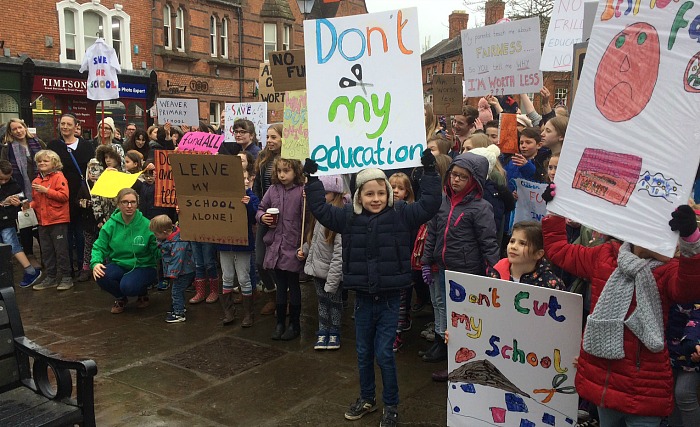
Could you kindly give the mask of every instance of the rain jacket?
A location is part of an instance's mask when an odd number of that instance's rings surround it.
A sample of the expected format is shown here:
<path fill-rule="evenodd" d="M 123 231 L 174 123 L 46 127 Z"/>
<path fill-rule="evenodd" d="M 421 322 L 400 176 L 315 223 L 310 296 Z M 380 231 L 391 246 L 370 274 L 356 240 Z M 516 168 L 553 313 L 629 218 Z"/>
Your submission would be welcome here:
<path fill-rule="evenodd" d="M 41 174 L 33 180 L 32 184 L 37 184 L 48 188 L 48 193 L 41 193 L 32 189 L 32 201 L 30 205 L 35 211 L 39 225 L 46 226 L 70 222 L 69 191 L 68 183 L 62 172 L 56 171 L 45 175 Z"/>
<path fill-rule="evenodd" d="M 173 231 L 166 240 L 158 243 L 163 261 L 163 277 L 174 279 L 182 275 L 191 274 L 195 272 L 195 267 L 191 242 L 180 240 L 180 228 L 175 226 Z"/>
<path fill-rule="evenodd" d="M 428 224 L 428 232 L 421 264 L 426 265 L 437 264 L 439 268 L 480 275 L 484 275 L 487 267 L 495 265 L 499 260 L 499 251 L 492 205 L 482 197 L 489 165 L 486 158 L 472 153 L 464 153 L 455 158 L 446 173 L 447 178 L 444 188 L 445 193 L 438 213 Z M 456 165 L 469 171 L 477 185 L 469 194 L 454 194 L 449 182 L 449 175 Z"/>

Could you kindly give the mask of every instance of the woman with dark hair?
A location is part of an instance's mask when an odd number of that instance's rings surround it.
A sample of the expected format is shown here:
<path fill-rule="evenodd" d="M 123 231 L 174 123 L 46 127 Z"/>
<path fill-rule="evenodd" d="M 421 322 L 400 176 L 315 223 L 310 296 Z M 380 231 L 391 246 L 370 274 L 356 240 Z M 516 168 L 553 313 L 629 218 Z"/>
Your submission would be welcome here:
<path fill-rule="evenodd" d="M 147 287 L 157 280 L 156 266 L 159 255 L 156 238 L 149 228 L 150 222 L 138 209 L 138 194 L 131 188 L 123 188 L 117 195 L 116 199 L 118 208 L 100 230 L 99 235 L 93 246 L 91 261 L 91 266 L 95 280 L 100 287 L 113 295 L 116 299 L 111 311 L 114 315 L 124 312 L 128 296 L 138 296 L 137 307 L 143 308 L 148 305 Z"/>
<path fill-rule="evenodd" d="M 252 121 L 245 119 L 239 119 L 234 122 L 233 129 L 234 127 L 234 136 L 236 143 L 240 146 L 242 150 L 248 151 L 252 154 L 254 158 L 257 158 L 261 150 L 258 144 L 255 126 Z"/>
<path fill-rule="evenodd" d="M 46 147 L 45 143 L 30 133 L 23 120 L 17 118 L 13 118 L 8 121 L 0 150 L 0 159 L 8 160 L 12 166 L 12 177 L 19 186 L 27 199 L 31 202 L 32 196 L 31 182 L 37 176 L 37 169 L 34 157 L 38 152 Z M 27 227 L 20 230 L 19 234 L 22 247 L 26 256 L 33 256 L 33 237 L 38 238 L 38 233 L 36 228 L 31 228 Z"/>
<path fill-rule="evenodd" d="M 148 142 L 149 140 L 147 133 L 141 129 L 137 129 L 126 143 L 125 148 L 126 152 L 133 150 L 137 151 L 142 154 L 144 160 L 149 157 L 150 149 Z"/>
<path fill-rule="evenodd" d="M 84 240 L 80 206 L 78 200 L 78 194 L 81 186 L 85 184 L 85 177 L 88 162 L 95 156 L 95 148 L 92 143 L 74 135 L 78 121 L 74 114 L 64 113 L 60 118 L 59 127 L 60 137 L 48 143 L 47 148 L 57 153 L 63 165 L 63 173 L 68 183 L 69 191 L 70 222 L 68 231 L 69 256 L 72 269 L 73 263 L 81 269 L 83 264 Z M 73 256 L 73 247 L 76 252 L 75 260 Z"/>

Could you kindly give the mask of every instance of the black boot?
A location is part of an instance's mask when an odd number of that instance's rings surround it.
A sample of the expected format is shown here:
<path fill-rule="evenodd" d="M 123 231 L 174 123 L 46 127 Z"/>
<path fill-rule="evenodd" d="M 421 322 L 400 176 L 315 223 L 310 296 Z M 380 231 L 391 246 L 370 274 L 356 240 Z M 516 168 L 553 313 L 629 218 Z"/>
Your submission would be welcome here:
<path fill-rule="evenodd" d="M 284 333 L 285 333 L 286 313 L 286 304 L 276 304 L 276 317 L 277 321 L 275 330 L 271 337 L 274 340 L 281 340 Z"/>
<path fill-rule="evenodd" d="M 430 348 L 426 350 L 422 350 L 418 351 L 418 355 L 421 357 L 422 357 L 427 354 L 434 352 L 439 344 L 437 339 L 436 339 L 433 344 Z"/>
<path fill-rule="evenodd" d="M 444 338 L 443 338 L 436 334 L 435 342 L 437 345 L 432 352 L 429 352 L 422 356 L 422 360 L 426 362 L 439 362 L 447 360 L 447 346 L 444 342 Z"/>
<path fill-rule="evenodd" d="M 294 339 L 300 336 L 300 321 L 301 305 L 290 305 L 290 321 L 289 325 L 287 329 L 281 337 L 281 339 L 286 341 Z"/>

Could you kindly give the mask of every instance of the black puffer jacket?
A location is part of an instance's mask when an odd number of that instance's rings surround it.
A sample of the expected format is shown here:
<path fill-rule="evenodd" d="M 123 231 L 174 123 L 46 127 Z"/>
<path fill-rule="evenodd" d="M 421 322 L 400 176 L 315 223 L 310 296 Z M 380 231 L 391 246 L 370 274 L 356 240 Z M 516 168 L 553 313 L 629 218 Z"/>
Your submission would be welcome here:
<path fill-rule="evenodd" d="M 499 248 L 496 235 L 496 227 L 492 205 L 482 197 L 489 165 L 486 158 L 472 153 L 465 153 L 456 157 L 446 172 L 448 177 L 455 165 L 468 170 L 477 183 L 477 188 L 459 200 L 455 198 L 448 179 L 446 181 L 445 192 L 439 212 L 428 224 L 428 230 L 422 264 L 427 265 L 437 264 L 439 268 L 480 275 L 485 275 L 487 265 L 495 265 L 499 259 Z"/>
<path fill-rule="evenodd" d="M 438 211 L 441 196 L 440 179 L 436 172 L 424 174 L 422 182 L 422 196 L 419 202 L 409 204 L 399 201 L 377 214 L 371 214 L 365 210 L 359 215 L 353 214 L 353 204 L 348 204 L 343 208 L 335 207 L 325 202 L 325 191 L 322 183 L 318 180 L 311 180 L 306 186 L 307 201 L 313 214 L 320 223 L 327 228 L 342 234 L 343 258 L 343 288 L 373 294 L 411 287 L 412 274 L 410 258 L 412 249 L 411 230 L 430 220 Z"/>

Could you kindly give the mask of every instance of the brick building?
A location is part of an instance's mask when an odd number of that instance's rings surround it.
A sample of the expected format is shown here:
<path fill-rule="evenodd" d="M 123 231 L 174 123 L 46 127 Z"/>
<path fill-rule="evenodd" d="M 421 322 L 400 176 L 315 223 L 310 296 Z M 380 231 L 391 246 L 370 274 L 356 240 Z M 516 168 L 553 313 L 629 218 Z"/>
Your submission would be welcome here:
<path fill-rule="evenodd" d="M 421 59 L 423 82 L 424 97 L 426 101 L 432 101 L 432 92 L 431 77 L 436 74 L 464 74 L 461 38 L 461 31 L 467 28 L 469 16 L 466 12 L 457 10 L 452 12 L 449 16 L 449 36 L 432 47 L 422 54 Z M 565 101 L 571 84 L 571 72 L 543 72 L 544 85 L 549 89 L 553 96 L 553 102 Z M 494 24 L 505 16 L 505 2 L 498 0 L 487 0 L 485 4 L 485 25 Z M 539 96 L 535 96 L 532 101 L 537 109 L 540 105 Z M 475 106 L 479 99 L 469 99 L 469 103 Z"/>
<path fill-rule="evenodd" d="M 84 137 L 94 137 L 102 105 L 86 98 L 86 74 L 78 72 L 85 51 L 100 35 L 117 50 L 122 70 L 119 76 L 122 98 L 105 102 L 105 111 L 122 130 L 131 120 L 144 128 L 154 121 L 148 112 L 157 96 L 198 98 L 200 102 L 200 119 L 218 124 L 220 110 L 225 102 L 255 101 L 254 90 L 260 64 L 268 51 L 303 47 L 303 15 L 296 0 L 59 0 L 25 0 L 21 10 L 31 11 L 31 24 L 22 24 L 19 10 L 0 18 L 0 124 L 12 117 L 22 117 L 45 141 L 57 137 L 56 125 L 60 114 L 67 111 L 74 112 L 83 122 Z M 316 0 L 307 18 L 327 18 L 367 13 L 364 0 Z"/>

